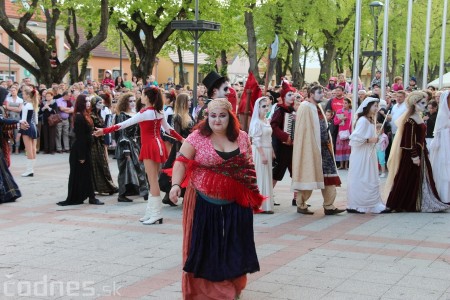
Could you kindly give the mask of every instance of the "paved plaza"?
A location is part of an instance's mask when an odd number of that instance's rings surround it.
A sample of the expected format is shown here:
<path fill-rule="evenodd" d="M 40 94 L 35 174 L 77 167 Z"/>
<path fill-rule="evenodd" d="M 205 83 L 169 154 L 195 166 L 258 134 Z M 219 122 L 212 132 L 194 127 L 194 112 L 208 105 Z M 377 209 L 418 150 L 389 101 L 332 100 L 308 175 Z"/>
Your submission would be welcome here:
<path fill-rule="evenodd" d="M 25 155 L 13 155 L 11 168 L 23 195 L 17 202 L 0 205 L 0 299 L 181 299 L 181 246 L 182 240 L 181 207 L 163 207 L 164 225 L 145 226 L 138 222 L 146 207 L 146 201 L 137 197 L 133 203 L 117 203 L 117 196 L 98 196 L 107 205 L 101 206 L 85 205 L 59 208 L 55 203 L 66 199 L 69 168 L 68 154 L 50 155 L 38 154 L 34 178 L 21 178 L 20 174 L 25 170 Z M 276 198 L 282 205 L 275 207 L 274 215 L 255 215 L 255 236 L 261 271 L 250 275 L 248 284 L 240 299 L 450 299 L 450 213 L 423 214 L 415 213 L 372 215 L 351 215 L 346 213 L 336 216 L 324 216 L 320 191 L 315 191 L 310 202 L 315 213 L 311 216 L 299 215 L 291 204 L 292 194 L 289 190 L 290 180 L 286 178 L 275 189 Z M 340 175 L 344 184 L 338 191 L 337 206 L 344 209 L 346 205 L 346 170 Z M 110 159 L 110 166 L 113 178 L 117 179 L 116 160 Z"/>

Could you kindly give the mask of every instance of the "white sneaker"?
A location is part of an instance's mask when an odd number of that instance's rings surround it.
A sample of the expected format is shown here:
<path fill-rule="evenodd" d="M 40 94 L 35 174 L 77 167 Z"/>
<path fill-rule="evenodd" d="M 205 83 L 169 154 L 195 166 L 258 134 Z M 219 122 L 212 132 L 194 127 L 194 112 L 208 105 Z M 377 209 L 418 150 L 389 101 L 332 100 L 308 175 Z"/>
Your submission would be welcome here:
<path fill-rule="evenodd" d="M 386 177 L 386 173 L 381 173 L 379 177 L 381 178 L 385 178 Z"/>

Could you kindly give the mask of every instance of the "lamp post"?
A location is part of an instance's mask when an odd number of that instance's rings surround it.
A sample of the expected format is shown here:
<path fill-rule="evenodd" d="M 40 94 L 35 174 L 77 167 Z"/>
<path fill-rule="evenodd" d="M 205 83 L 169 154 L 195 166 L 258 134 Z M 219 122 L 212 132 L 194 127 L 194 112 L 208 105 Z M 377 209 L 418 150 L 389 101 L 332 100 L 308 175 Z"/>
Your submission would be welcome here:
<path fill-rule="evenodd" d="M 120 72 L 121 79 L 123 75 L 122 70 L 123 72 L 122 66 L 122 62 L 123 58 L 122 53 L 122 42 L 123 36 L 122 38 L 122 33 L 119 28 L 118 30 L 119 32 L 119 47 L 120 63 L 120 67 L 119 65 L 120 71 Z"/>
<path fill-rule="evenodd" d="M 374 19 L 374 52 L 372 65 L 371 76 L 373 77 L 375 73 L 376 67 L 376 62 L 377 58 L 376 54 L 375 54 L 377 50 L 378 22 L 378 18 L 380 15 L 383 7 L 383 3 L 379 1 L 374 1 L 369 4 L 370 10 L 370 12 Z"/>
<path fill-rule="evenodd" d="M 187 31 L 191 34 L 194 40 L 194 73 L 193 96 L 193 107 L 197 106 L 197 87 L 198 65 L 198 48 L 199 44 L 198 41 L 202 34 L 206 31 L 220 31 L 220 23 L 213 22 L 211 21 L 199 20 L 199 0 L 195 0 L 195 20 L 175 20 L 171 22 L 171 28 L 176 30 L 180 30 Z"/>

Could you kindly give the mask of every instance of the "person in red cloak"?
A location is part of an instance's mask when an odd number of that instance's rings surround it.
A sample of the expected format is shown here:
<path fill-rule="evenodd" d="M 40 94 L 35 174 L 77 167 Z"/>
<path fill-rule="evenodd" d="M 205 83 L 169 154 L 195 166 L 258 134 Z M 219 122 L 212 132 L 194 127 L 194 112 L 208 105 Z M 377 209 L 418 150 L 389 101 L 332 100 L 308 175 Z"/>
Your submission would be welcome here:
<path fill-rule="evenodd" d="M 294 96 L 296 89 L 291 86 L 287 80 L 283 80 L 281 92 L 280 92 L 283 102 L 275 105 L 277 105 L 271 120 L 271 126 L 273 131 L 272 136 L 272 142 L 275 154 L 273 173 L 273 184 L 275 188 L 277 182 L 282 180 L 285 174 L 286 170 L 289 170 L 290 175 L 292 176 L 292 163 L 293 141 L 289 134 L 284 131 L 284 122 L 285 118 L 294 113 Z M 295 198 L 294 196 L 293 205 L 297 205 L 294 202 Z M 273 205 L 279 205 L 276 201 Z"/>

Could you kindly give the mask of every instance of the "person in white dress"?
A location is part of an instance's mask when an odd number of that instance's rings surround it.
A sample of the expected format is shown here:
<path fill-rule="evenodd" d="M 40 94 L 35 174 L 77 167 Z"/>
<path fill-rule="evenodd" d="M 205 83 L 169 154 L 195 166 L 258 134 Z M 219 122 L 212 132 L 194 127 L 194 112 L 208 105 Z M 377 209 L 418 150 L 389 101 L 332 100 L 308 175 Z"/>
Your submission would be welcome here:
<path fill-rule="evenodd" d="M 433 172 L 433 175 L 437 191 L 442 201 L 446 203 L 450 203 L 450 124 L 450 91 L 446 91 L 440 95 L 439 108 L 434 130 L 434 137 L 430 146 L 430 160 Z"/>
<path fill-rule="evenodd" d="M 269 105 L 270 101 L 268 97 L 260 97 L 255 103 L 249 129 L 249 135 L 252 139 L 252 150 L 256 173 L 257 180 L 257 184 L 261 194 L 266 197 L 261 206 L 261 213 L 273 214 L 273 194 L 272 171 L 273 148 L 272 147 L 272 129 L 270 124 L 266 118 L 267 113 L 269 110 Z"/>
<path fill-rule="evenodd" d="M 352 213 L 379 213 L 386 212 L 386 207 L 382 201 L 380 191 L 380 182 L 379 178 L 377 156 L 375 148 L 378 140 L 375 124 L 376 117 L 378 110 L 378 105 L 379 99 L 370 97 L 365 99 L 358 109 L 356 114 L 358 118 L 353 132 L 350 136 L 350 145 L 352 150 L 350 156 L 350 165 L 348 175 L 347 200 L 348 198 L 347 212 Z"/>

